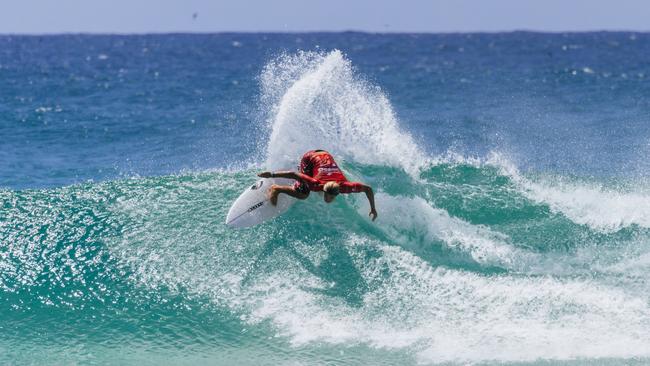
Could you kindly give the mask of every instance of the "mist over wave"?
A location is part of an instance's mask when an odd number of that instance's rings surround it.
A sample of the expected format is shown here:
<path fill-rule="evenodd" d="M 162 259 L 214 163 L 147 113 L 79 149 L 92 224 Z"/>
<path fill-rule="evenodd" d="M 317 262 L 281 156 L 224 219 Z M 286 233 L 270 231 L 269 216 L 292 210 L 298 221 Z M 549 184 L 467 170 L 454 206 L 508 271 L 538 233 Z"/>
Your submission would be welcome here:
<path fill-rule="evenodd" d="M 295 165 L 296 158 L 317 146 L 343 158 L 348 158 L 360 163 L 396 166 L 412 172 L 425 162 L 425 157 L 410 135 L 401 131 L 389 101 L 379 88 L 365 81 L 355 73 L 350 61 L 346 59 L 340 51 L 336 50 L 326 54 L 304 52 L 293 55 L 284 55 L 266 65 L 262 74 L 262 100 L 269 112 L 268 118 L 270 134 L 267 151 L 267 164 L 273 168 L 281 168 L 284 164 Z"/>

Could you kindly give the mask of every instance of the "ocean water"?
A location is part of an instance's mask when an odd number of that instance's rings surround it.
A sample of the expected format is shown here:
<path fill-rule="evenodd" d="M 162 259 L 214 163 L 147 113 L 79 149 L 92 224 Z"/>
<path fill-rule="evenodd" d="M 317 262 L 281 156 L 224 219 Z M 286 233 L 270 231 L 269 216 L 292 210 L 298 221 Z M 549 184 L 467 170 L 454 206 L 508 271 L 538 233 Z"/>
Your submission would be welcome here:
<path fill-rule="evenodd" d="M 13 365 L 467 365 L 640 365 L 650 363 L 650 116 L 650 33 L 544 33 L 379 35 L 358 33 L 286 34 L 0 36 L 0 364 Z M 315 148 L 331 150 L 348 176 L 374 186 L 379 218 L 371 223 L 365 196 L 345 195 L 328 205 L 316 195 L 295 204 L 285 215 L 249 230 L 232 230 L 223 225 L 229 206 L 260 170 L 294 167 L 303 152 Z"/>

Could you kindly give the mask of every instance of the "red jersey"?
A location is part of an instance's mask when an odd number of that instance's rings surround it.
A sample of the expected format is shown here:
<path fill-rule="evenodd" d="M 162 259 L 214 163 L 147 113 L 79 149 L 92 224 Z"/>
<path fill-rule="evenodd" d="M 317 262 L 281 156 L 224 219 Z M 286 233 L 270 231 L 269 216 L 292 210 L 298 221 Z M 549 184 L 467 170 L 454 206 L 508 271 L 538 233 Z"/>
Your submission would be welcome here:
<path fill-rule="evenodd" d="M 332 181 L 339 183 L 340 187 L 339 193 L 354 193 L 361 192 L 366 188 L 364 184 L 357 182 L 349 182 L 334 160 L 331 154 L 323 150 L 313 150 L 304 154 L 301 160 L 300 167 L 300 177 L 304 183 L 296 182 L 296 189 L 300 189 L 304 190 L 306 188 L 310 191 L 322 191 L 325 183 Z"/>

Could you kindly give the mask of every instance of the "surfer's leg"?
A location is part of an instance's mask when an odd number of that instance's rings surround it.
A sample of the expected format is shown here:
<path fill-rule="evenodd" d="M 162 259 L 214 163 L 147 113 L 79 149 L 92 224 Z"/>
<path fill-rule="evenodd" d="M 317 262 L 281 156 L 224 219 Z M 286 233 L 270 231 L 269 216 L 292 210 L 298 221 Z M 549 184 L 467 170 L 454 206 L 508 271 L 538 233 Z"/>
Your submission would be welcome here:
<path fill-rule="evenodd" d="M 277 185 L 274 184 L 269 191 L 269 197 L 271 204 L 275 206 L 277 204 L 277 200 L 280 193 L 283 193 L 295 198 L 300 199 L 305 199 L 309 196 L 309 192 L 306 193 L 297 191 L 293 186 L 289 186 Z"/>

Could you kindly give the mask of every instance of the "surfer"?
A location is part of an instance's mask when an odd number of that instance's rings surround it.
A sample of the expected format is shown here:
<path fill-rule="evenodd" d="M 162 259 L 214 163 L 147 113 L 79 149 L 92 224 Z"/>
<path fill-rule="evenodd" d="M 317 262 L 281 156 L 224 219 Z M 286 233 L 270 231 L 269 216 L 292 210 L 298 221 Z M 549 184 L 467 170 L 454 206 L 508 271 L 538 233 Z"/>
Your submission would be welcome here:
<path fill-rule="evenodd" d="M 332 202 L 338 194 L 358 193 L 362 192 L 365 193 L 371 208 L 369 215 L 374 222 L 377 216 L 374 199 L 374 194 L 371 187 L 359 182 L 349 182 L 334 160 L 333 156 L 329 152 L 322 150 L 312 150 L 304 154 L 301 160 L 299 172 L 288 171 L 268 172 L 259 173 L 258 176 L 264 178 L 285 178 L 297 180 L 293 186 L 285 185 L 278 185 L 274 184 L 269 190 L 270 202 L 276 206 L 279 194 L 283 193 L 298 199 L 306 199 L 311 191 L 320 191 L 324 192 L 324 201 L 328 203 Z"/>

